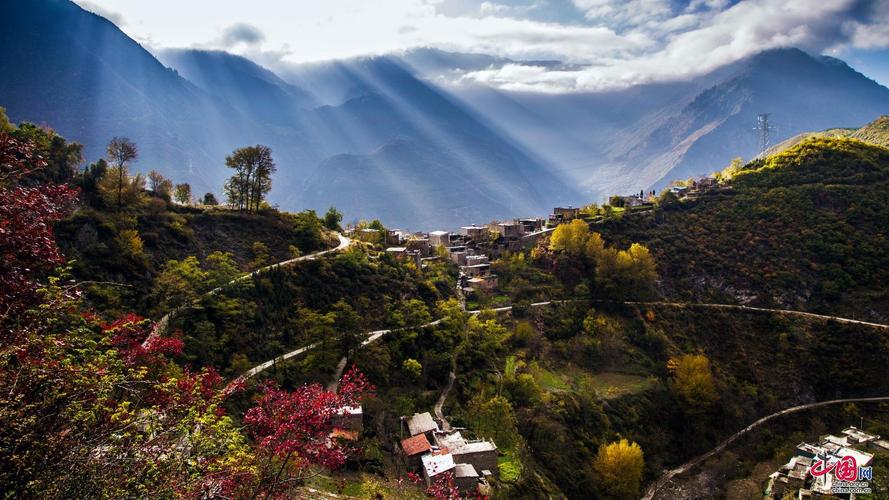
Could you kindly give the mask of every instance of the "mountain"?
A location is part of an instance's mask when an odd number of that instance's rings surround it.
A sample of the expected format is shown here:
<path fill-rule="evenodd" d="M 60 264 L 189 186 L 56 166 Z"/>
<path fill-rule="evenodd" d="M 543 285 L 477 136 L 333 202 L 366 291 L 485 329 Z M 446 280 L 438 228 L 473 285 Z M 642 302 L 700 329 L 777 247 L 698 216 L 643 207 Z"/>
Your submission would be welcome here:
<path fill-rule="evenodd" d="M 459 54 L 421 48 L 400 54 L 264 68 L 238 55 L 203 50 L 162 50 L 158 55 L 170 69 L 110 22 L 66 0 L 36 0 L 0 4 L 0 101 L 14 121 L 26 120 L 49 125 L 85 146 L 88 160 L 97 159 L 112 136 L 127 135 L 140 145 L 141 157 L 135 168 L 160 170 L 179 182 L 190 181 L 196 192 L 219 191 L 227 175 L 224 157 L 237 147 L 259 143 L 271 146 L 279 167 L 270 201 L 285 209 L 347 207 L 348 220 L 384 216 L 384 223 L 425 229 L 429 224 L 450 227 L 521 214 L 543 214 L 554 206 L 662 186 L 671 180 L 719 170 L 735 157 L 753 158 L 759 151 L 754 126 L 757 113 L 771 113 L 776 141 L 831 126 L 858 127 L 889 111 L 889 91 L 837 60 L 792 49 L 768 51 L 688 81 L 650 84 L 606 92 L 552 94 L 510 91 L 456 82 L 467 72 L 513 64 L 572 71 L 582 69 L 555 61 L 518 61 L 482 54 Z"/>
<path fill-rule="evenodd" d="M 391 57 L 362 58 L 287 67 L 280 71 L 280 78 L 240 57 L 203 51 L 164 52 L 161 57 L 208 93 L 220 97 L 256 120 L 263 120 L 278 127 L 277 133 L 292 135 L 292 142 L 274 149 L 281 165 L 280 151 L 298 157 L 297 165 L 287 165 L 288 172 L 277 179 L 275 201 L 288 208 L 302 206 L 323 210 L 334 204 L 352 218 L 381 217 L 384 223 L 412 227 L 431 225 L 450 227 L 523 213 L 540 215 L 559 203 L 575 203 L 583 197 L 545 163 L 523 149 L 522 145 L 491 127 L 483 117 L 472 112 L 431 83 L 417 79 L 401 61 Z M 309 103 L 326 103 L 312 108 Z"/>
<path fill-rule="evenodd" d="M 605 92 L 546 94 L 493 89 L 486 86 L 460 84 L 448 88 L 463 102 L 524 143 L 538 155 L 585 187 L 595 198 L 604 199 L 608 194 L 633 192 L 666 185 L 669 181 L 720 170 L 735 157 L 751 158 L 759 154 L 759 137 L 754 130 L 758 113 L 771 113 L 773 143 L 805 131 L 833 126 L 859 127 L 889 109 L 889 91 L 835 58 L 811 55 L 796 49 L 768 50 L 687 81 L 641 85 Z M 460 58 L 453 58 L 454 71 L 460 70 Z M 447 74 L 438 68 L 434 74 Z"/>
<path fill-rule="evenodd" d="M 0 8 L 0 99 L 13 121 L 25 120 L 50 125 L 67 137 L 86 145 L 86 157 L 92 161 L 103 154 L 104 145 L 115 135 L 129 136 L 141 147 L 137 170 L 158 169 L 178 181 L 192 182 L 195 191 L 218 191 L 228 174 L 223 158 L 237 147 L 258 143 L 271 145 L 279 167 L 270 201 L 292 211 L 306 207 L 324 210 L 331 204 L 348 206 L 350 218 L 376 217 L 376 199 L 384 198 L 394 219 L 383 222 L 420 228 L 433 221 L 417 214 L 441 214 L 433 222 L 451 227 L 512 215 L 510 207 L 528 213 L 543 214 L 554 204 L 575 202 L 582 198 L 572 186 L 550 171 L 550 167 L 432 85 L 420 80 L 394 58 L 379 57 L 294 67 L 280 76 L 242 57 L 212 51 L 172 50 L 158 53 L 171 70 L 108 21 L 66 0 L 37 0 L 26 2 L 4 2 Z M 424 194 L 441 188 L 449 195 L 425 200 L 416 194 L 390 198 L 391 189 L 356 198 L 354 184 L 374 185 L 363 165 L 373 157 L 389 162 L 391 171 L 411 170 L 411 192 Z M 471 207 L 479 200 L 480 206 L 468 220 L 457 207 Z M 441 183 L 443 179 L 461 179 L 450 187 Z M 335 193 L 329 198 L 318 197 L 318 192 Z M 431 156 L 418 159 L 418 151 Z M 329 165 L 338 167 L 328 175 Z M 369 200 L 356 205 L 355 199 Z"/>
<path fill-rule="evenodd" d="M 250 136 L 243 117 L 226 103 L 209 95 L 158 62 L 153 56 L 106 19 L 90 13 L 67 0 L 30 0 L 26 2 L 3 2 L 0 6 L 0 98 L 13 121 L 25 120 L 48 124 L 64 135 L 85 144 L 85 157 L 92 160 L 102 155 L 109 139 L 116 135 L 128 136 L 140 146 L 140 167 L 158 169 L 180 181 L 191 181 L 198 190 L 216 187 L 224 167 L 219 160 L 229 145 L 241 137 Z"/>
<path fill-rule="evenodd" d="M 758 113 L 769 113 L 776 128 L 771 134 L 779 140 L 808 130 L 832 127 L 858 127 L 889 111 L 889 90 L 857 72 L 841 61 L 830 57 L 813 56 L 796 49 L 784 49 L 764 52 L 739 63 L 735 72 L 719 83 L 701 92 L 678 112 L 663 115 L 651 114 L 632 125 L 629 129 L 642 132 L 625 133 L 626 141 L 615 141 L 615 146 L 608 151 L 609 157 L 623 160 L 625 172 L 653 180 L 655 185 L 662 186 L 670 181 L 720 170 L 733 157 L 751 158 L 759 154 L 759 138 L 753 129 Z"/>
<path fill-rule="evenodd" d="M 256 121 L 281 126 L 291 126 L 297 120 L 300 113 L 319 104 L 310 95 L 301 89 L 285 82 L 272 72 L 245 58 L 220 51 L 211 51 L 176 49 L 166 49 L 158 52 L 158 57 L 162 62 L 205 91 L 222 99 L 242 113 Z"/>

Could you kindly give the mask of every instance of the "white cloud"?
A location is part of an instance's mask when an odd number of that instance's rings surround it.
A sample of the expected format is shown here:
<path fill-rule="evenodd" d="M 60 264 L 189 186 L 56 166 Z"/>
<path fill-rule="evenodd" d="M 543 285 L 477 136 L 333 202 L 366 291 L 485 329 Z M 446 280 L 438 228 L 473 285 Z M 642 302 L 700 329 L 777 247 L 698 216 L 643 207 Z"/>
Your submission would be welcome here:
<path fill-rule="evenodd" d="M 509 67 L 487 70 L 463 75 L 461 81 L 475 81 L 504 88 L 534 90 L 545 92 L 599 90 L 657 81 L 683 79 L 708 72 L 720 66 L 768 49 L 783 47 L 799 47 L 816 53 L 833 48 L 847 46 L 875 48 L 889 46 L 889 24 L 871 16 L 867 22 L 848 22 L 846 14 L 856 3 L 849 0 L 823 0 L 816 4 L 805 0 L 753 0 L 737 4 L 704 20 L 692 29 L 671 35 L 655 49 L 641 54 L 600 60 L 599 64 L 575 71 L 539 71 L 521 72 Z"/>
<path fill-rule="evenodd" d="M 735 4 L 727 0 L 693 0 L 683 7 L 668 0 L 432 0 L 327 0 L 320 2 L 305 0 L 152 0 L 90 0 L 93 8 L 123 13 L 129 22 L 123 27 L 132 37 L 165 47 L 197 46 L 231 50 L 254 58 L 267 65 L 283 62 L 303 62 L 396 52 L 414 47 L 433 47 L 452 51 L 484 53 L 516 59 L 553 59 L 588 65 L 581 69 L 522 67 L 493 68 L 459 77 L 461 82 L 476 81 L 504 88 L 546 91 L 594 90 L 667 79 L 687 78 L 768 48 L 794 46 L 816 52 L 854 47 L 876 48 L 889 46 L 889 0 L 743 0 Z M 221 35 L 236 22 L 257 28 L 255 32 L 241 31 L 229 38 Z M 543 22 L 530 13 L 545 9 L 549 19 L 574 16 L 564 22 Z M 457 2 L 459 9 L 445 9 Z"/>

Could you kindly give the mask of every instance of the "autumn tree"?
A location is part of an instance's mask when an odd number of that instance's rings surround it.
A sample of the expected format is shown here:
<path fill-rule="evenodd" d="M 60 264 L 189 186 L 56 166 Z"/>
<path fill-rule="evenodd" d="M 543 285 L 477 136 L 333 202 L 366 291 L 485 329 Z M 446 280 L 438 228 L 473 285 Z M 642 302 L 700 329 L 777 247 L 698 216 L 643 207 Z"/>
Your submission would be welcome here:
<path fill-rule="evenodd" d="M 647 247 L 634 242 L 627 251 L 610 248 L 601 252 L 596 261 L 596 283 L 608 296 L 619 299 L 626 299 L 644 297 L 652 293 L 657 277 L 656 264 Z"/>
<path fill-rule="evenodd" d="M 643 451 L 639 445 L 624 439 L 618 441 L 601 445 L 593 464 L 593 468 L 596 474 L 601 488 L 606 495 L 611 498 L 628 499 L 638 498 L 644 467 Z"/>
<path fill-rule="evenodd" d="M 709 360 L 704 354 L 686 354 L 677 358 L 673 358 L 668 361 L 668 369 L 672 376 L 672 387 L 688 409 L 696 412 L 708 410 L 718 399 L 718 395 Z"/>
<path fill-rule="evenodd" d="M 592 274 L 595 287 L 599 292 L 616 299 L 643 298 L 653 293 L 657 277 L 656 264 L 648 248 L 637 243 L 632 244 L 628 250 L 621 250 L 607 246 L 599 233 L 590 232 L 588 224 L 582 220 L 576 219 L 569 223 L 559 225 L 550 237 L 550 250 L 570 257 L 579 271 Z"/>
<path fill-rule="evenodd" d="M 557 226 L 550 238 L 550 249 L 559 252 L 564 252 L 570 255 L 576 256 L 580 256 L 584 254 L 585 247 L 590 233 L 588 224 L 584 221 L 580 219 L 576 219 L 568 223 Z"/>
<path fill-rule="evenodd" d="M 34 186 L 22 184 L 22 179 L 45 168 L 46 163 L 33 143 L 15 139 L 9 133 L 0 131 L 0 320 L 23 308 L 27 300 L 32 298 L 40 280 L 54 267 L 62 264 L 64 260 L 55 242 L 52 225 L 68 213 L 77 197 L 77 191 L 64 185 L 45 184 Z"/>
<path fill-rule="evenodd" d="M 342 407 L 358 405 L 362 398 L 372 393 L 373 388 L 362 373 L 353 367 L 341 379 L 336 393 L 325 391 L 320 384 L 307 385 L 290 392 L 269 385 L 258 399 L 256 406 L 247 411 L 244 417 L 244 423 L 257 444 L 257 478 L 252 497 L 274 498 L 292 495 L 293 486 L 310 474 L 314 465 L 332 470 L 344 464 L 350 450 L 340 440 L 330 440 L 333 418 Z"/>
<path fill-rule="evenodd" d="M 138 158 L 138 150 L 136 144 L 125 137 L 114 137 L 109 143 L 107 147 L 107 153 L 109 161 L 113 167 L 106 177 L 111 177 L 110 181 L 106 186 L 110 192 L 109 198 L 113 200 L 118 212 L 124 204 L 124 193 L 131 184 L 129 181 L 128 167 L 131 162 Z"/>
<path fill-rule="evenodd" d="M 272 152 L 269 147 L 260 145 L 236 149 L 232 154 L 226 158 L 226 165 L 235 171 L 234 175 L 227 181 L 224 187 L 228 203 L 234 208 L 247 211 L 259 211 L 266 194 L 270 191 L 272 184 L 271 176 L 276 172 L 276 166 L 272 157 Z"/>
<path fill-rule="evenodd" d="M 147 176 L 148 184 L 148 189 L 151 190 L 154 195 L 168 201 L 171 199 L 173 187 L 173 183 L 159 172 L 155 170 L 151 170 Z"/>
<path fill-rule="evenodd" d="M 186 183 L 175 184 L 174 193 L 174 198 L 176 202 L 182 205 L 187 205 L 191 204 L 192 200 L 192 193 L 190 184 Z"/>

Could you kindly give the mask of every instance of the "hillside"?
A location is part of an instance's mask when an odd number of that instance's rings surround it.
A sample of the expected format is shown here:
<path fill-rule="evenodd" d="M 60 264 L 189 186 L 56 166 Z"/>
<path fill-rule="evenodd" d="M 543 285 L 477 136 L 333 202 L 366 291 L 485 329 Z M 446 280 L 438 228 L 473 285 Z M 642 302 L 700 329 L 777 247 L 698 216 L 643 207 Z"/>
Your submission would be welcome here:
<path fill-rule="evenodd" d="M 820 132 L 806 132 L 790 138 L 768 149 L 764 156 L 769 156 L 783 152 L 810 138 L 827 137 L 825 138 L 840 137 L 857 139 L 875 145 L 885 147 L 889 147 L 889 116 L 883 115 L 872 122 L 858 129 L 830 129 Z"/>
<path fill-rule="evenodd" d="M 889 277 L 889 249 L 885 235 L 889 203 L 889 150 L 847 138 L 812 138 L 770 158 L 750 163 L 731 180 L 732 191 L 650 214 L 626 217 L 602 225 L 600 229 L 606 238 L 625 244 L 630 241 L 643 241 L 657 256 L 662 289 L 667 297 L 682 300 L 758 304 L 804 310 L 839 313 L 884 322 L 889 318 L 889 296 L 883 285 Z"/>

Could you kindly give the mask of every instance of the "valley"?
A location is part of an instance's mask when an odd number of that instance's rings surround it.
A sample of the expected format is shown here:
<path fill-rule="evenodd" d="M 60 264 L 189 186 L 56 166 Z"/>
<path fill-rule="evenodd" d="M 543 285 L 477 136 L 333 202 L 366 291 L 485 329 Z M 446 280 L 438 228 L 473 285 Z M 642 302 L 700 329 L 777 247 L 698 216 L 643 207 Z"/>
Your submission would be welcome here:
<path fill-rule="evenodd" d="M 884 69 L 887 10 L 880 2 L 531 2 L 419 1 L 310 3 L 26 0 L 0 2 L 0 492 L 7 498 L 332 499 L 731 499 L 889 498 L 889 90 Z"/>

